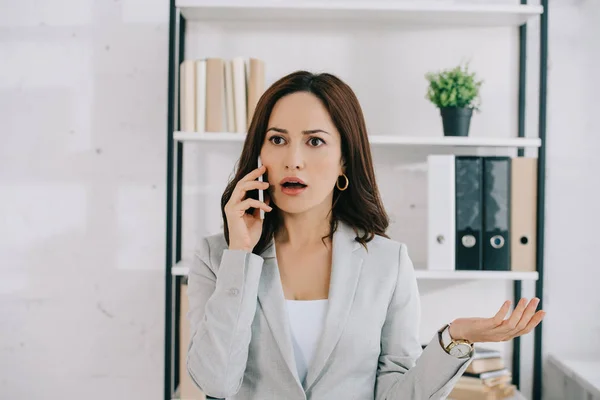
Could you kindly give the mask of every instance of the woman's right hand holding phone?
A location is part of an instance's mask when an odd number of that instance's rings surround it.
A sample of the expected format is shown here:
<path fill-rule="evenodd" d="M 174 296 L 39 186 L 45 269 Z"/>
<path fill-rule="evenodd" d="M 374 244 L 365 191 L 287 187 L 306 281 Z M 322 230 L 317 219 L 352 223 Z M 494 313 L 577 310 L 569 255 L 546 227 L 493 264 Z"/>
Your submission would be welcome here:
<path fill-rule="evenodd" d="M 258 242 L 262 233 L 262 227 L 263 221 L 260 217 L 260 208 L 267 212 L 273 209 L 267 204 L 270 202 L 268 196 L 265 196 L 265 203 L 253 198 L 246 198 L 246 195 L 249 190 L 266 190 L 269 186 L 269 182 L 261 182 L 256 179 L 266 172 L 266 167 L 262 166 L 249 173 L 241 179 L 237 183 L 228 202 L 224 208 L 228 225 L 229 237 L 229 249 L 234 250 L 238 249 L 251 252 Z M 245 212 L 251 207 L 255 208 L 254 212 L 251 214 Z"/>

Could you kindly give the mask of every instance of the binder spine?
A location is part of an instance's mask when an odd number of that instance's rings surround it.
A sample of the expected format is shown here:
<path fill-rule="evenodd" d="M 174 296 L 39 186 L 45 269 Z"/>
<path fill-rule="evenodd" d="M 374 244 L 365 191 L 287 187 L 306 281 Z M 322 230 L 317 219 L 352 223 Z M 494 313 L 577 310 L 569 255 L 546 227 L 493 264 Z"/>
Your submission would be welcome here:
<path fill-rule="evenodd" d="M 516 157 L 511 160 L 511 175 L 510 228 L 510 263 L 512 271 L 531 272 L 536 272 L 536 237 L 537 215 L 536 211 L 537 191 L 537 158 L 529 157 Z"/>
<path fill-rule="evenodd" d="M 428 258 L 427 269 L 434 270 L 455 270 L 455 155 L 429 155 L 428 160 Z"/>
<path fill-rule="evenodd" d="M 456 270 L 482 270 L 482 232 L 483 228 L 482 215 L 482 204 L 483 200 L 482 189 L 482 157 L 470 156 L 457 156 L 455 165 L 456 199 Z"/>
<path fill-rule="evenodd" d="M 485 157 L 483 162 L 484 192 L 483 211 L 484 215 L 483 256 L 483 270 L 510 270 L 510 200 L 511 196 L 510 189 L 510 157 Z"/>

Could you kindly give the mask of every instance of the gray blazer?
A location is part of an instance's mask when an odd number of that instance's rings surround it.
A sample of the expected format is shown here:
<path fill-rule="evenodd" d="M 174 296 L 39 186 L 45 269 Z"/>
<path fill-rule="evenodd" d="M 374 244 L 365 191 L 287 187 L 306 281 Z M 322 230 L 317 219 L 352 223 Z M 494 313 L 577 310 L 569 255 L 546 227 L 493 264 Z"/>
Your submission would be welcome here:
<path fill-rule="evenodd" d="M 207 396 L 239 400 L 299 400 L 303 399 L 324 400 L 445 399 L 472 359 L 460 360 L 446 353 L 441 346 L 436 331 L 424 351 L 419 340 L 420 300 L 414 269 L 404 244 L 379 236 L 367 244 L 368 251 L 355 240 L 356 234 L 349 225 L 340 222 L 333 237 L 332 260 L 328 312 L 322 337 L 304 383 L 298 378 L 283 291 L 273 241 L 260 256 L 240 250 L 229 250 L 223 234 L 208 236 L 203 239 L 189 272 L 188 293 L 190 310 L 188 314 L 192 331 L 187 356 L 187 369 L 194 382 Z"/>

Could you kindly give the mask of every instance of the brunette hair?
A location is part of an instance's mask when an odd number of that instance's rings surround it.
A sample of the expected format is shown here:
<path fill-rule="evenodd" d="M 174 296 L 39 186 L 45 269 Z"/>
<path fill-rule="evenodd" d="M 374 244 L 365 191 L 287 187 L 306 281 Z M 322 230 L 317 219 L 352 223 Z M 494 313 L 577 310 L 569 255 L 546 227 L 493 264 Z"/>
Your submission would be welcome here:
<path fill-rule="evenodd" d="M 225 239 L 229 245 L 229 231 L 224 207 L 228 202 L 238 181 L 257 167 L 257 162 L 265 137 L 271 113 L 276 102 L 284 96 L 297 92 L 310 92 L 322 101 L 341 137 L 341 149 L 349 184 L 345 192 L 334 188 L 330 233 L 321 239 L 332 238 L 340 219 L 353 227 L 358 236 L 356 240 L 366 248 L 366 243 L 372 240 L 375 234 L 388 238 L 385 232 L 389 224 L 389 219 L 380 197 L 375 177 L 367 131 L 361 107 L 356 96 L 351 88 L 339 78 L 329 73 L 314 74 L 306 71 L 296 71 L 279 79 L 266 90 L 257 103 L 248 131 L 238 163 L 237 172 L 226 187 L 221 199 L 221 206 Z M 269 244 L 282 221 L 277 206 L 271 202 L 272 211 L 266 212 L 261 237 L 252 251 L 259 255 Z M 258 190 L 247 191 L 247 197 L 258 198 Z M 246 212 L 251 213 L 255 210 L 251 208 Z M 362 229 L 362 236 L 357 232 Z"/>

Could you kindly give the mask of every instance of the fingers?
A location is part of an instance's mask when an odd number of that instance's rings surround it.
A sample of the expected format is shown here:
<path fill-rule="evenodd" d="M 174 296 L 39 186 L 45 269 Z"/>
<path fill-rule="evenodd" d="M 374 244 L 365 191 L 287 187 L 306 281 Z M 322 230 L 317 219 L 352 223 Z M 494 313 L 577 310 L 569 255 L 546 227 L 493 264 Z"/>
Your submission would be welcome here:
<path fill-rule="evenodd" d="M 260 166 L 260 167 L 253 170 L 246 174 L 243 178 L 238 181 L 238 185 L 241 182 L 245 182 L 254 181 L 258 179 L 258 177 L 267 172 L 267 168 L 263 165 Z"/>
<path fill-rule="evenodd" d="M 477 341 L 488 342 L 499 342 L 506 341 L 518 336 L 528 333 L 532 330 L 541 322 L 545 315 L 545 311 L 534 312 L 539 304 L 539 298 L 534 298 L 528 302 L 526 298 L 522 298 L 517 305 L 509 318 L 505 320 L 506 314 L 507 316 L 511 302 L 506 300 L 493 318 L 474 318 L 468 319 L 472 328 L 471 333 L 477 334 Z M 479 324 L 478 328 L 475 326 Z"/>
<path fill-rule="evenodd" d="M 265 190 L 269 188 L 269 182 L 262 182 L 255 180 L 248 181 L 244 181 L 240 180 L 236 186 L 232 194 L 232 198 L 238 201 L 242 201 L 246 196 L 247 191 L 256 189 Z"/>
<path fill-rule="evenodd" d="M 527 306 L 527 298 L 521 298 L 511 315 L 507 320 L 503 321 L 503 326 L 505 333 L 510 333 L 508 332 L 514 331 L 522 317 L 523 313 Z"/>
<path fill-rule="evenodd" d="M 251 207 L 253 207 L 257 209 L 262 209 L 267 212 L 271 211 L 272 209 L 273 208 L 260 201 L 255 199 L 249 198 L 240 203 L 237 209 L 239 211 L 244 211 L 250 208 Z"/>
<path fill-rule="evenodd" d="M 542 310 L 538 310 L 529 321 L 525 328 L 514 335 L 514 337 L 523 335 L 528 333 L 536 327 L 542 320 L 546 314 L 546 312 Z"/>
<path fill-rule="evenodd" d="M 504 320 L 504 319 L 507 314 L 508 313 L 511 302 L 509 301 L 505 301 L 503 305 L 492 319 L 493 323 L 494 322 L 495 326 L 497 326 L 501 325 Z"/>
<path fill-rule="evenodd" d="M 518 305 L 509 319 L 503 322 L 503 330 L 501 333 L 501 341 L 506 341 L 529 332 L 539 324 L 545 315 L 545 311 L 534 312 L 539 303 L 539 298 L 535 298 L 527 303 L 526 299 L 521 299 Z M 518 316 L 519 318 L 518 322 L 514 324 L 514 322 Z"/>
<path fill-rule="evenodd" d="M 231 197 L 235 199 L 240 201 L 244 198 L 246 190 L 242 190 L 248 186 L 244 186 L 249 182 L 261 182 L 257 181 L 258 177 L 266 172 L 266 168 L 263 164 L 263 166 L 253 170 L 240 179 L 237 183 L 235 187 Z"/>
<path fill-rule="evenodd" d="M 263 166 L 253 170 L 249 173 L 240 179 L 238 183 L 239 185 L 239 182 L 252 181 L 257 179 L 258 177 L 266 172 L 266 168 L 263 164 Z"/>
<path fill-rule="evenodd" d="M 524 330 L 527 325 L 535 313 L 535 311 L 539 303 L 539 298 L 534 298 L 529 302 L 522 315 L 520 319 L 512 333 L 516 333 Z"/>

